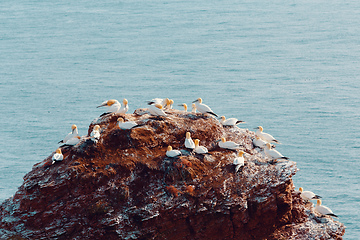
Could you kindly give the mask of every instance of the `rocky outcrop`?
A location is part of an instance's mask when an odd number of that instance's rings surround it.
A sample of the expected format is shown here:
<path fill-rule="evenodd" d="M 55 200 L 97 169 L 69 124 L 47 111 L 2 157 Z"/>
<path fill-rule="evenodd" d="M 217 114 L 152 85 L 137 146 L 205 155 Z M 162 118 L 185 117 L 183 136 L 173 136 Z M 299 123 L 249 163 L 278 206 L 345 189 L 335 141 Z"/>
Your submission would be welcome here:
<path fill-rule="evenodd" d="M 254 132 L 234 127 L 224 127 L 213 117 L 197 113 L 188 113 L 170 109 L 169 117 L 155 117 L 138 110 L 136 114 L 125 114 L 126 120 L 135 120 L 142 126 L 129 130 L 122 130 L 117 127 L 116 120 L 120 115 L 110 114 L 96 120 L 89 125 L 89 134 L 95 124 L 101 125 L 101 138 L 96 144 L 85 138 L 78 144 L 71 148 L 63 149 L 64 161 L 51 165 L 51 156 L 36 165 L 24 178 L 24 182 L 14 196 L 1 204 L 0 239 L 293 239 L 342 239 L 345 229 L 344 225 L 328 217 L 322 217 L 315 213 L 312 204 L 303 202 L 294 188 L 292 177 L 298 170 L 294 162 L 283 160 L 273 164 L 263 155 L 262 151 L 253 147 Z M 245 166 L 236 174 L 232 162 L 237 152 L 219 148 L 215 142 L 221 137 L 240 143 L 245 151 Z M 209 154 L 203 155 L 193 154 L 183 148 L 186 131 L 191 132 L 193 138 L 200 138 L 200 144 L 209 148 Z M 182 156 L 174 159 L 165 156 L 167 145 L 182 151 Z"/>

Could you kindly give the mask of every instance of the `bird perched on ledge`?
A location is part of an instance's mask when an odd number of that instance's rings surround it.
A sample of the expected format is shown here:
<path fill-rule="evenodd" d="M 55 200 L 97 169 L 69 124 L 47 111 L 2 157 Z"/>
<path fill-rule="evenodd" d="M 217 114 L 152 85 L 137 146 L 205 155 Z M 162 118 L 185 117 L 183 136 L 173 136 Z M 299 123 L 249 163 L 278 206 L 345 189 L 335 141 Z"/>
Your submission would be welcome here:
<path fill-rule="evenodd" d="M 239 171 L 240 168 L 244 166 L 244 156 L 243 158 L 244 151 L 239 151 L 238 153 L 238 157 L 236 157 L 233 161 L 234 166 L 235 164 L 235 173 Z"/>
<path fill-rule="evenodd" d="M 78 130 L 76 125 L 74 123 L 71 128 L 72 130 L 64 139 L 58 142 L 59 143 L 65 143 L 70 139 L 76 136 L 78 136 Z"/>
<path fill-rule="evenodd" d="M 300 195 L 303 199 L 308 201 L 311 200 L 317 200 L 322 197 L 320 196 L 319 196 L 314 193 L 310 191 L 303 191 L 303 189 L 301 186 L 299 189 L 300 193 L 301 191 Z"/>
<path fill-rule="evenodd" d="M 239 120 L 235 118 L 232 118 L 226 119 L 225 116 L 221 116 L 221 118 L 220 123 L 224 126 L 237 126 L 235 125 L 242 123 L 246 123 L 243 121 Z"/>
<path fill-rule="evenodd" d="M 321 200 L 317 200 L 317 205 L 316 203 L 315 209 L 316 211 L 323 215 L 334 216 L 332 217 L 337 217 L 339 216 L 335 215 L 331 209 L 325 206 L 321 206 L 322 202 Z"/>
<path fill-rule="evenodd" d="M 118 112 L 118 113 L 123 114 L 124 114 L 128 111 L 129 107 L 128 104 L 128 100 L 124 98 L 123 100 L 123 104 L 120 108 Z"/>
<path fill-rule="evenodd" d="M 202 99 L 200 98 L 199 98 L 196 100 L 192 102 L 195 103 L 196 108 L 199 112 L 204 114 L 207 113 L 211 114 L 217 117 L 219 116 L 213 112 L 210 107 L 202 103 Z"/>
<path fill-rule="evenodd" d="M 270 143 L 266 143 L 266 148 L 265 146 L 264 152 L 270 159 L 275 160 L 280 159 L 284 159 L 288 160 L 289 159 L 288 157 L 284 157 L 281 153 L 276 150 L 271 148 L 271 144 Z"/>
<path fill-rule="evenodd" d="M 52 157 L 52 164 L 56 163 L 54 162 L 59 162 L 63 160 L 63 155 L 60 148 L 58 148 L 55 153 Z"/>
<path fill-rule="evenodd" d="M 200 139 L 199 141 L 199 139 L 195 139 L 194 142 L 195 145 L 194 152 L 198 154 L 206 154 L 208 153 L 208 149 L 204 146 L 199 146 Z"/>
<path fill-rule="evenodd" d="M 118 112 L 121 106 L 121 105 L 117 100 L 113 99 L 105 101 L 100 105 L 96 107 L 98 108 L 101 107 L 106 107 L 107 109 L 107 111 L 101 115 L 99 116 L 103 116 L 107 114 L 112 113 Z"/>
<path fill-rule="evenodd" d="M 97 142 L 100 138 L 100 127 L 99 125 L 95 125 L 92 132 L 90 134 L 90 138 L 93 142 Z"/>
<path fill-rule="evenodd" d="M 255 134 L 261 138 L 263 140 L 269 143 L 276 143 L 280 144 L 281 143 L 277 140 L 271 135 L 267 133 L 264 133 L 263 131 L 263 127 L 261 126 L 258 127 L 254 129 L 258 129 Z"/>
<path fill-rule="evenodd" d="M 168 146 L 167 149 L 166 156 L 173 158 L 181 155 L 181 152 L 178 150 L 173 150 L 172 146 Z"/>
<path fill-rule="evenodd" d="M 124 130 L 131 129 L 135 127 L 139 126 L 136 122 L 132 121 L 129 121 L 125 122 L 123 118 L 118 118 L 117 121 L 117 123 L 120 129 Z"/>
<path fill-rule="evenodd" d="M 163 106 L 160 104 L 156 104 L 154 105 L 150 105 L 148 109 L 149 113 L 152 115 L 157 116 L 161 116 L 166 117 L 167 115 L 163 110 Z"/>
<path fill-rule="evenodd" d="M 186 136 L 184 144 L 187 149 L 189 149 L 193 150 L 195 148 L 195 144 L 191 137 L 191 136 L 190 132 L 186 132 Z"/>
<path fill-rule="evenodd" d="M 223 136 L 221 139 L 216 141 L 216 142 L 220 142 L 218 144 L 220 148 L 228 149 L 233 150 L 235 150 L 239 148 L 240 146 L 240 144 L 238 144 L 232 141 L 226 141 L 226 140 Z"/>

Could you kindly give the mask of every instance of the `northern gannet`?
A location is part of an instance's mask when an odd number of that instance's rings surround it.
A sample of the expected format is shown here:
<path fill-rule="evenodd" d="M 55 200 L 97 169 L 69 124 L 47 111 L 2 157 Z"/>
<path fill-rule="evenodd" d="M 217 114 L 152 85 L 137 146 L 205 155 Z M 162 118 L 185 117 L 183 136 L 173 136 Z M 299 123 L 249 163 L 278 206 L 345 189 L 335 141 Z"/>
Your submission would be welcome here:
<path fill-rule="evenodd" d="M 54 162 L 59 162 L 63 160 L 63 155 L 60 148 L 58 148 L 52 157 L 52 164 L 56 163 Z"/>
<path fill-rule="evenodd" d="M 125 122 L 123 118 L 118 118 L 117 121 L 117 123 L 120 129 L 124 130 L 131 129 L 137 126 L 139 125 L 137 123 L 133 121 L 129 121 Z"/>
<path fill-rule="evenodd" d="M 123 114 L 125 114 L 128 110 L 129 109 L 128 104 L 128 100 L 124 98 L 123 100 L 123 104 L 120 108 L 118 112 L 118 113 Z"/>
<path fill-rule="evenodd" d="M 270 158 L 273 160 L 281 159 L 285 159 L 287 160 L 290 158 L 285 157 L 280 153 L 276 150 L 271 148 L 271 144 L 270 143 L 266 143 L 265 150 L 264 148 L 264 153 Z"/>
<path fill-rule="evenodd" d="M 300 196 L 305 200 L 316 200 L 320 198 L 321 198 L 321 197 L 310 191 L 303 191 L 303 189 L 301 186 L 299 189 L 300 193 L 301 192 Z"/>
<path fill-rule="evenodd" d="M 200 98 L 199 98 L 196 100 L 192 102 L 195 103 L 196 108 L 199 112 L 204 114 L 207 113 L 211 114 L 217 117 L 219 116 L 213 112 L 210 107 L 202 103 L 202 99 Z"/>
<path fill-rule="evenodd" d="M 244 158 L 243 156 L 244 152 L 242 151 L 240 151 L 239 150 L 238 155 L 233 161 L 234 166 L 235 164 L 235 173 L 238 172 L 239 169 L 243 166 L 244 166 Z"/>
<path fill-rule="evenodd" d="M 159 98 L 155 98 L 150 101 L 147 101 L 148 105 L 152 105 L 159 104 L 163 106 L 163 107 L 167 105 L 167 104 L 170 100 L 167 98 L 163 99 Z"/>
<path fill-rule="evenodd" d="M 166 156 L 171 157 L 171 158 L 176 157 L 182 154 L 181 153 L 179 150 L 174 150 L 173 151 L 172 146 L 168 146 L 167 149 Z"/>
<path fill-rule="evenodd" d="M 233 150 L 235 150 L 239 148 L 240 146 L 240 144 L 238 144 L 232 141 L 225 141 L 227 140 L 223 137 L 219 140 L 216 141 L 220 143 L 218 144 L 220 148 L 228 149 Z"/>
<path fill-rule="evenodd" d="M 186 148 L 194 150 L 193 149 L 195 148 L 195 144 L 191 137 L 191 136 L 190 132 L 186 132 L 186 134 L 185 143 L 184 143 Z"/>
<path fill-rule="evenodd" d="M 186 103 L 184 103 L 177 106 L 181 106 L 184 107 L 184 110 L 186 113 L 188 108 Z"/>
<path fill-rule="evenodd" d="M 166 104 L 165 109 L 172 109 L 174 102 L 174 100 L 170 99 L 169 99 Z"/>
<path fill-rule="evenodd" d="M 107 107 L 107 112 L 105 112 L 105 113 L 100 116 L 102 116 L 106 114 L 111 113 L 118 112 L 121 106 L 121 105 L 117 100 L 113 99 L 105 101 L 100 105 L 96 107 L 98 108 L 101 107 Z"/>
<path fill-rule="evenodd" d="M 258 136 L 263 140 L 269 143 L 276 143 L 280 144 L 281 143 L 277 140 L 271 135 L 267 133 L 262 132 L 264 127 L 260 126 L 255 129 L 258 129 L 255 134 Z"/>
<path fill-rule="evenodd" d="M 65 143 L 62 145 L 61 146 L 61 147 L 66 146 L 73 146 L 79 143 L 81 138 L 79 137 L 81 136 L 76 135 L 78 136 L 75 136 L 71 138 Z"/>
<path fill-rule="evenodd" d="M 58 142 L 59 143 L 65 143 L 70 139 L 76 136 L 78 136 L 78 130 L 76 125 L 74 123 L 71 128 L 72 130 L 64 139 Z"/>
<path fill-rule="evenodd" d="M 199 139 L 195 139 L 194 142 L 195 145 L 194 152 L 198 154 L 206 154 L 208 153 L 208 149 L 207 148 L 203 146 L 199 146 L 200 139 L 199 141 Z"/>
<path fill-rule="evenodd" d="M 95 142 L 97 142 L 100 138 L 100 127 L 99 125 L 95 125 L 92 132 L 90 134 L 91 139 L 90 137 L 90 139 Z"/>
<path fill-rule="evenodd" d="M 224 126 L 237 126 L 235 125 L 242 123 L 246 123 L 243 121 L 241 121 L 235 118 L 232 118 L 226 119 L 225 116 L 221 116 L 221 118 L 220 123 Z"/>
<path fill-rule="evenodd" d="M 339 217 L 333 213 L 331 209 L 325 206 L 322 206 L 321 203 L 322 203 L 320 199 L 318 199 L 315 208 L 316 211 L 323 215 L 333 216 L 334 217 Z"/>
<path fill-rule="evenodd" d="M 253 144 L 255 147 L 264 148 L 265 148 L 267 142 L 263 141 L 265 140 L 260 139 L 259 135 L 258 137 L 257 135 L 254 140 L 253 138 Z"/>
<path fill-rule="evenodd" d="M 196 113 L 196 107 L 195 103 L 192 103 L 192 113 Z"/>
<path fill-rule="evenodd" d="M 152 115 L 157 116 L 161 116 L 166 117 L 167 115 L 163 110 L 163 108 L 161 104 L 157 104 L 153 105 L 150 105 L 148 109 L 149 113 Z"/>

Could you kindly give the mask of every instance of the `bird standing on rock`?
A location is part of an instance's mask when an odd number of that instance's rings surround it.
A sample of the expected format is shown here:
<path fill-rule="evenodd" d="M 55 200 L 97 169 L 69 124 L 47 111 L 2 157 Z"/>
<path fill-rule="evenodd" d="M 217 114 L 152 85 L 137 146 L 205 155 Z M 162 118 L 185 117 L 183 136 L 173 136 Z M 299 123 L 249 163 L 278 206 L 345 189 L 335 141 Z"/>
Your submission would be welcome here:
<path fill-rule="evenodd" d="M 118 113 L 123 114 L 124 114 L 128 111 L 129 107 L 128 104 L 128 100 L 124 98 L 123 100 L 123 104 L 120 108 L 118 112 Z"/>
<path fill-rule="evenodd" d="M 188 108 L 186 103 L 181 104 L 177 105 L 180 106 L 184 107 L 184 110 L 186 113 Z"/>
<path fill-rule="evenodd" d="M 303 191 L 303 189 L 301 186 L 299 189 L 300 193 L 301 191 L 300 195 L 303 199 L 308 201 L 311 200 L 318 200 L 320 197 L 321 199 L 321 197 L 310 191 Z"/>
<path fill-rule="evenodd" d="M 236 157 L 233 161 L 234 166 L 235 164 L 235 173 L 239 171 L 240 168 L 244 166 L 244 156 L 243 158 L 244 151 L 239 151 L 238 156 L 239 157 Z"/>
<path fill-rule="evenodd" d="M 232 118 L 226 119 L 225 116 L 221 116 L 221 118 L 220 123 L 224 126 L 237 126 L 235 125 L 242 123 L 246 123 L 243 121 L 239 120 L 235 118 Z"/>
<path fill-rule="evenodd" d="M 186 132 L 186 136 L 184 144 L 186 148 L 193 150 L 195 148 L 195 144 L 191 137 L 191 136 L 190 132 Z"/>
<path fill-rule="evenodd" d="M 206 154 L 208 153 L 208 149 L 206 147 L 202 146 L 199 145 L 200 140 L 199 139 L 195 139 L 194 142 L 195 145 L 194 152 L 198 154 Z"/>
<path fill-rule="evenodd" d="M 117 123 L 120 129 L 124 130 L 131 129 L 138 126 L 138 124 L 136 122 L 132 121 L 127 121 L 125 122 L 123 118 L 118 118 L 117 121 Z"/>
<path fill-rule="evenodd" d="M 263 128 L 264 127 L 260 126 L 255 129 L 258 129 L 255 134 L 258 136 L 263 140 L 269 143 L 276 143 L 280 144 L 281 143 L 277 140 L 271 135 L 267 133 L 265 133 L 263 132 Z"/>
<path fill-rule="evenodd" d="M 65 143 L 70 139 L 76 136 L 78 136 L 78 130 L 76 125 L 74 123 L 71 128 L 72 130 L 64 139 L 58 142 L 59 143 Z"/>
<path fill-rule="evenodd" d="M 253 143 L 254 147 L 257 147 L 262 148 L 262 149 L 266 147 L 266 143 L 268 143 L 263 140 L 259 138 L 261 137 L 257 136 L 256 136 L 254 140 L 253 138 Z"/>
<path fill-rule="evenodd" d="M 284 157 L 281 153 L 276 150 L 271 148 L 271 144 L 270 143 L 266 143 L 266 148 L 265 146 L 264 152 L 266 155 L 267 156 L 273 160 L 282 159 L 286 159 L 286 160 L 290 159 L 288 157 Z"/>
<path fill-rule="evenodd" d="M 99 125 L 95 125 L 92 132 L 90 134 L 91 139 L 90 137 L 90 139 L 95 142 L 97 142 L 100 138 L 100 127 Z"/>
<path fill-rule="evenodd" d="M 316 203 L 315 209 L 316 211 L 323 215 L 334 216 L 332 217 L 337 217 L 339 216 L 335 215 L 331 209 L 325 206 L 321 206 L 322 202 L 321 200 L 317 200 L 317 205 Z"/>
<path fill-rule="evenodd" d="M 216 142 L 220 142 L 218 144 L 220 148 L 228 149 L 231 150 L 235 150 L 239 148 L 240 146 L 240 144 L 238 144 L 232 141 L 226 141 L 226 140 L 223 136 L 221 139 L 216 141 Z"/>
<path fill-rule="evenodd" d="M 163 110 L 163 106 L 160 104 L 156 104 L 154 105 L 150 105 L 148 109 L 149 113 L 152 115 L 157 116 L 161 116 L 166 117 L 167 115 Z"/>
<path fill-rule="evenodd" d="M 217 117 L 219 116 L 213 112 L 210 107 L 202 103 L 202 99 L 200 98 L 199 98 L 196 100 L 192 102 L 195 103 L 196 108 L 199 112 L 204 114 L 207 113 L 211 114 Z"/>
<path fill-rule="evenodd" d="M 118 112 L 121 106 L 121 105 L 117 100 L 113 99 L 105 101 L 100 105 L 96 107 L 98 108 L 101 107 L 106 107 L 107 109 L 107 111 L 100 116 L 102 116 L 106 115 L 106 114 Z"/>
<path fill-rule="evenodd" d="M 172 146 L 168 146 L 167 149 L 166 156 L 173 158 L 181 155 L 181 152 L 178 150 L 173 150 Z"/>
<path fill-rule="evenodd" d="M 59 162 L 63 160 L 63 155 L 60 148 L 58 148 L 55 153 L 52 157 L 52 164 L 56 163 L 54 162 Z"/>

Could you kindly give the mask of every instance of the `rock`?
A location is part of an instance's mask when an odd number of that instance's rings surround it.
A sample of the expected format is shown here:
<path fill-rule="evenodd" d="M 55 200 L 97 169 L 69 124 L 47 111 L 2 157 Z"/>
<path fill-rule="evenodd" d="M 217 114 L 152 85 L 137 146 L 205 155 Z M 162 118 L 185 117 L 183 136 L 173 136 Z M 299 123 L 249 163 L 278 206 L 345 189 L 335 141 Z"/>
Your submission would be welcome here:
<path fill-rule="evenodd" d="M 305 203 L 294 189 L 292 177 L 297 171 L 296 163 L 280 159 L 277 163 L 272 163 L 257 149 L 252 146 L 253 132 L 235 127 L 225 128 L 213 117 L 197 113 L 186 113 L 182 111 L 169 110 L 169 117 L 154 117 L 147 114 L 142 110 L 136 110 L 142 114 L 126 114 L 124 119 L 134 121 L 143 126 L 128 130 L 121 130 L 115 125 L 119 114 L 109 114 L 93 121 L 89 127 L 89 134 L 95 124 L 101 126 L 101 139 L 96 143 L 84 140 L 72 148 L 62 149 L 64 160 L 60 163 L 50 164 L 52 155 L 34 166 L 31 172 L 24 176 L 24 182 L 13 197 L 0 204 L 0 239 L 213 239 L 292 239 L 342 239 L 346 229 L 343 224 L 328 217 L 321 218 L 314 210 L 313 205 Z M 244 149 L 245 166 L 236 174 L 232 162 L 236 156 L 236 152 L 219 148 L 215 141 L 222 137 L 241 144 Z M 188 152 L 183 145 L 188 130 L 194 139 L 198 138 L 209 151 L 208 155 L 198 155 Z M 173 159 L 169 158 L 165 155 L 168 144 L 182 151 L 182 157 Z"/>

